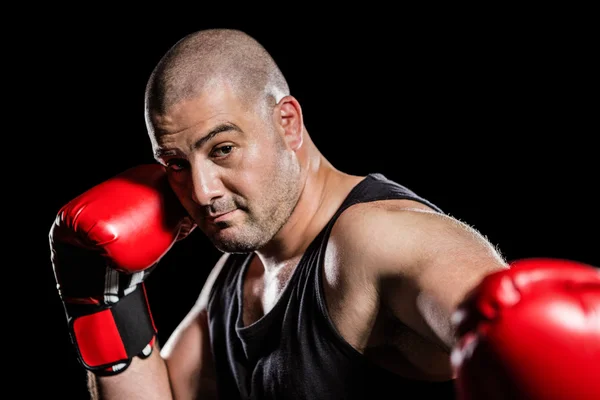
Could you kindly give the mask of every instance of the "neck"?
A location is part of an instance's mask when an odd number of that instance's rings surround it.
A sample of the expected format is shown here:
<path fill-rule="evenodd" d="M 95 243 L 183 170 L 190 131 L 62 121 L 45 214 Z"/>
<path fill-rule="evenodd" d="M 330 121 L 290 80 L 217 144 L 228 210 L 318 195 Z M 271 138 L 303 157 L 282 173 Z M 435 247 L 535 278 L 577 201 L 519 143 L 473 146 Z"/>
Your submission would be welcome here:
<path fill-rule="evenodd" d="M 264 267 L 266 273 L 275 271 L 292 263 L 297 263 L 306 249 L 328 222 L 339 206 L 347 193 L 340 194 L 340 190 L 330 189 L 344 186 L 330 183 L 334 180 L 340 181 L 344 175 L 333 167 L 312 145 L 313 149 L 306 150 L 307 154 L 301 162 L 304 173 L 303 185 L 299 200 L 289 219 L 272 240 L 265 246 L 256 252 Z"/>

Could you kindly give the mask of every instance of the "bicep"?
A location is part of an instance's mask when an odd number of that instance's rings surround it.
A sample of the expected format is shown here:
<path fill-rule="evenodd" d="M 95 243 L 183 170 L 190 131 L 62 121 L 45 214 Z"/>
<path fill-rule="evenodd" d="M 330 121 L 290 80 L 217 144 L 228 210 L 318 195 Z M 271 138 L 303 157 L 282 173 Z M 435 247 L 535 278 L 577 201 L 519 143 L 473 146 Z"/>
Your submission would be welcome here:
<path fill-rule="evenodd" d="M 484 236 L 471 227 L 454 218 L 431 210 L 399 207 L 399 203 L 383 202 L 377 205 L 357 208 L 340 219 L 338 227 L 340 246 L 353 251 L 339 252 L 346 255 L 343 264 L 366 271 L 365 275 L 379 294 L 381 307 L 398 318 L 402 323 L 421 335 L 449 351 L 453 344 L 454 338 L 451 326 L 451 315 L 466 293 L 486 275 L 492 271 L 508 267 L 499 252 Z"/>
<path fill-rule="evenodd" d="M 225 254 L 214 267 L 207 279 L 197 301 L 189 312 L 175 329 L 161 350 L 161 355 L 166 363 L 173 393 L 176 398 L 193 399 L 201 392 L 206 399 L 216 395 L 215 376 L 214 366 L 210 344 L 210 339 L 208 323 L 207 304 L 210 291 L 215 280 L 222 267 L 227 256 Z"/>
<path fill-rule="evenodd" d="M 451 321 L 451 315 L 465 296 L 486 274 L 509 267 L 495 246 L 480 233 L 463 222 L 446 215 L 435 213 L 426 213 L 411 211 L 398 217 L 399 227 L 389 228 L 397 231 L 396 242 L 390 241 L 386 258 L 380 273 L 383 302 L 400 318 L 424 336 L 432 338 L 448 350 L 454 345 L 454 337 Z"/>

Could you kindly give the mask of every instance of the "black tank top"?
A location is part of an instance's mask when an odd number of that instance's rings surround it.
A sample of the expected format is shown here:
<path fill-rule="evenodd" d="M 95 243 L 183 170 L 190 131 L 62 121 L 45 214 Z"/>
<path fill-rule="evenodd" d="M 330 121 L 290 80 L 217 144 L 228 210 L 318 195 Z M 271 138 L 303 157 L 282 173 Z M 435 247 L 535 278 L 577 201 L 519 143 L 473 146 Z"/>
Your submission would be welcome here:
<path fill-rule="evenodd" d="M 390 199 L 411 199 L 425 204 L 440 212 L 439 208 L 403 186 L 389 180 L 380 174 L 370 174 L 354 187 L 336 213 L 306 250 L 275 306 L 259 320 L 244 328 L 242 317 L 243 280 L 253 254 L 231 254 L 216 280 L 210 295 L 208 309 L 211 343 L 216 366 L 220 399 L 226 400 L 243 399 L 301 399 L 305 400 L 390 399 L 428 398 L 443 399 L 454 399 L 454 390 L 452 381 L 434 383 L 405 379 L 377 366 L 348 344 L 338 333 L 328 315 L 322 287 L 322 266 L 329 234 L 335 221 L 345 209 L 356 203 Z"/>

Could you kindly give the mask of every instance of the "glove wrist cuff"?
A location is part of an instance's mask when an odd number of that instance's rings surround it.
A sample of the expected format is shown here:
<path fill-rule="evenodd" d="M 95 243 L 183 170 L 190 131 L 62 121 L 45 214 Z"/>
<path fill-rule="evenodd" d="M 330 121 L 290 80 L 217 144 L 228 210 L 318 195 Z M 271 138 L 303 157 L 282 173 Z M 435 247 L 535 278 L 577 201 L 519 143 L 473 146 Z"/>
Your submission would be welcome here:
<path fill-rule="evenodd" d="M 147 346 L 153 344 L 156 333 L 143 282 L 136 289 L 112 305 L 99 308 L 92 313 L 72 317 L 69 321 L 69 332 L 80 362 L 87 370 L 102 375 L 116 374 L 124 371 L 129 365 L 134 356 L 148 357 L 149 352 L 144 351 Z"/>

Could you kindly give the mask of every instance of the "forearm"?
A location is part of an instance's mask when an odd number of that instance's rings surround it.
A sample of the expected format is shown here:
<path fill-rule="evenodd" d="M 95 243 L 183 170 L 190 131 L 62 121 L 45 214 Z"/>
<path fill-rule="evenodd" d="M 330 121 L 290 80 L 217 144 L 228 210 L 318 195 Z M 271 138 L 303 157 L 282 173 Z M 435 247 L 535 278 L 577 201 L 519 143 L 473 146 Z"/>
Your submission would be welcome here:
<path fill-rule="evenodd" d="M 123 372 L 117 375 L 104 377 L 99 377 L 88 372 L 88 386 L 92 400 L 129 400 L 138 399 L 151 400 L 155 399 L 168 400 L 173 398 L 171 392 L 169 380 L 166 365 L 159 353 L 158 349 L 154 349 L 153 353 L 146 359 L 134 358 L 130 366 Z"/>

